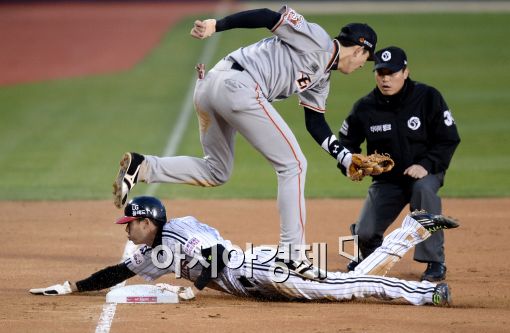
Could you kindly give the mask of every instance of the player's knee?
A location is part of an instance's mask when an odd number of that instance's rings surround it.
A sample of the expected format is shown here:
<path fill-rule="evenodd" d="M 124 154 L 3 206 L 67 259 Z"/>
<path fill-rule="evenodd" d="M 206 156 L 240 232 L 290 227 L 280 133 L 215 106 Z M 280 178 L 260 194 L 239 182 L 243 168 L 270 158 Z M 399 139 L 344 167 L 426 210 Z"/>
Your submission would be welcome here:
<path fill-rule="evenodd" d="M 225 184 L 230 178 L 232 173 L 233 165 L 232 161 L 220 161 L 212 158 L 206 157 L 205 160 L 206 161 L 209 173 L 208 178 L 208 186 L 219 186 Z"/>
<path fill-rule="evenodd" d="M 417 181 L 413 184 L 412 191 L 412 196 L 415 198 L 421 198 L 432 197 L 436 198 L 437 194 L 435 190 L 428 182 L 422 181 Z"/>
<path fill-rule="evenodd" d="M 211 170 L 211 176 L 212 180 L 211 185 L 214 186 L 220 186 L 224 184 L 230 179 L 231 173 L 230 171 L 226 170 L 214 169 L 216 170 Z"/>
<path fill-rule="evenodd" d="M 286 165 L 280 166 L 282 167 L 277 167 L 275 168 L 278 175 L 281 176 L 286 177 L 290 177 L 298 175 L 302 176 L 306 176 L 307 168 L 307 162 L 306 158 L 302 157 L 302 158 Z"/>

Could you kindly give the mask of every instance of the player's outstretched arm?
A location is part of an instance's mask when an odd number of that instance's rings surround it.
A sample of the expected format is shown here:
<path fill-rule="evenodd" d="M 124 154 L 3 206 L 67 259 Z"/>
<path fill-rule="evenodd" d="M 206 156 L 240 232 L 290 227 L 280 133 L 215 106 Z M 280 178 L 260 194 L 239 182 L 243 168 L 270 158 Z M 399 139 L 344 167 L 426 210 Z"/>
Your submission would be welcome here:
<path fill-rule="evenodd" d="M 93 274 L 89 278 L 75 282 L 66 281 L 63 283 L 44 288 L 39 288 L 29 289 L 30 293 L 37 295 L 53 296 L 58 295 L 64 295 L 76 292 L 95 291 L 111 287 L 136 275 L 127 267 L 125 263 L 122 263 L 117 265 L 107 267 Z"/>
<path fill-rule="evenodd" d="M 196 20 L 190 33 L 194 38 L 203 39 L 210 37 L 216 32 L 228 30 L 236 28 L 260 28 L 265 27 L 271 30 L 276 25 L 280 18 L 281 14 L 266 8 L 262 9 L 257 9 L 240 12 L 225 17 L 219 20 L 212 19 L 200 20 Z"/>

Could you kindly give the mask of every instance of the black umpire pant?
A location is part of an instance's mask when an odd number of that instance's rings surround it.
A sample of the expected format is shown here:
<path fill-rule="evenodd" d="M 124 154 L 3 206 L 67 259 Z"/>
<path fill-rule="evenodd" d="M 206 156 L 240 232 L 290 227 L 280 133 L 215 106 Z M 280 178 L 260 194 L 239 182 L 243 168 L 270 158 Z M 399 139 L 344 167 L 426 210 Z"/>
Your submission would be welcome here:
<path fill-rule="evenodd" d="M 423 209 L 430 213 L 442 214 L 441 199 L 437 193 L 439 189 L 443 184 L 444 173 L 430 174 L 423 178 L 399 183 L 382 180 L 376 180 L 371 184 L 359 218 L 353 230 L 354 234 L 358 235 L 358 244 L 362 257 L 365 258 L 382 244 L 385 231 L 393 223 L 405 206 L 409 203 L 411 211 Z M 421 262 L 445 262 L 444 247 L 444 235 L 442 230 L 436 232 L 429 238 L 415 247 L 414 260 Z"/>

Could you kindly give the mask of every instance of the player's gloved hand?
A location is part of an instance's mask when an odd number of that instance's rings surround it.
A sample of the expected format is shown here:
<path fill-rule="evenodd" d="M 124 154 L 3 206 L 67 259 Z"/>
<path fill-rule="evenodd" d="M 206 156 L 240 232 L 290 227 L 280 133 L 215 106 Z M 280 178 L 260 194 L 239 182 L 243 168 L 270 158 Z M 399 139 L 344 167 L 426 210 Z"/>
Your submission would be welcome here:
<path fill-rule="evenodd" d="M 380 175 L 381 173 L 390 171 L 394 166 L 394 162 L 388 154 L 378 154 L 376 151 L 375 153 L 365 156 L 361 154 L 353 154 L 351 158 L 351 163 L 347 170 L 347 174 L 349 178 L 355 181 L 359 181 L 365 176 L 371 176 Z"/>
<path fill-rule="evenodd" d="M 189 287 L 176 286 L 164 283 L 160 283 L 156 284 L 156 286 L 161 289 L 170 291 L 174 293 L 177 293 L 180 298 L 184 300 L 190 300 L 195 298 L 195 296 L 193 290 Z"/>
<path fill-rule="evenodd" d="M 355 166 L 355 163 L 353 163 L 353 156 L 359 154 L 352 154 L 345 149 L 337 156 L 337 159 L 341 165 L 345 168 L 347 177 L 354 181 L 360 181 L 362 180 L 364 176 L 363 171 Z"/>
<path fill-rule="evenodd" d="M 214 19 L 208 19 L 203 21 L 197 20 L 194 22 L 194 26 L 192 29 L 190 33 L 193 37 L 200 39 L 204 39 L 209 37 L 215 33 L 216 31 L 216 20 Z"/>
<path fill-rule="evenodd" d="M 29 292 L 35 295 L 42 295 L 49 296 L 62 295 L 69 294 L 73 292 L 71 285 L 69 281 L 66 281 L 62 284 L 58 284 L 44 288 L 38 288 L 30 289 Z"/>

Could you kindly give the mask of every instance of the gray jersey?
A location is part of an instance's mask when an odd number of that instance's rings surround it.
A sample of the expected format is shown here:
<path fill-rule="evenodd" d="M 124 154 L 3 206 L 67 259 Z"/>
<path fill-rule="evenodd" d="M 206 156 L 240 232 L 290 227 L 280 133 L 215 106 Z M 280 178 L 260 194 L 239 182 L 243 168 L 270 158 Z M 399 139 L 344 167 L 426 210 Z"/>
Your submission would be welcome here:
<path fill-rule="evenodd" d="M 326 101 L 330 87 L 330 69 L 339 49 L 337 42 L 333 41 L 325 30 L 318 25 L 306 21 L 304 17 L 285 5 L 280 9 L 281 17 L 279 21 L 272 30 L 275 36 L 264 39 L 254 44 L 238 49 L 227 56 L 239 63 L 253 78 L 259 85 L 262 92 L 269 102 L 280 99 L 284 99 L 293 94 L 299 94 L 300 104 L 317 111 L 324 112 L 326 108 Z"/>

